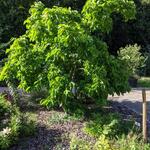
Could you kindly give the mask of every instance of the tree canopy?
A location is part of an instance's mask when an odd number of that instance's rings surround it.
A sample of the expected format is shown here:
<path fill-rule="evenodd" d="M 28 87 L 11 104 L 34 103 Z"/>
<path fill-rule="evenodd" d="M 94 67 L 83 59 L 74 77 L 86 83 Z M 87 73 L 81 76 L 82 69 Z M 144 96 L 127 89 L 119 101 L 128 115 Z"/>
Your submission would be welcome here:
<path fill-rule="evenodd" d="M 126 62 L 109 54 L 107 43 L 103 41 L 103 36 L 111 31 L 113 22 L 111 16 L 114 12 L 122 14 L 125 20 L 126 21 L 135 17 L 135 3 L 131 0 L 88 0 L 83 8 L 81 12 L 67 8 L 59 7 L 55 6 L 51 8 L 45 8 L 44 4 L 40 2 L 34 4 L 29 11 L 30 15 L 25 22 L 26 28 L 27 29 L 25 34 L 16 39 L 7 51 L 8 56 L 8 60 L 2 70 L 0 76 L 0 80 L 6 80 L 14 84 L 18 83 L 18 87 L 22 88 L 27 91 L 36 90 L 44 86 L 49 90 L 49 96 L 41 103 L 47 106 L 62 106 L 67 111 L 69 111 L 70 105 L 83 105 L 83 103 L 87 97 L 96 103 L 101 104 L 106 101 L 108 94 L 113 94 L 115 93 L 120 94 L 129 90 L 128 83 L 128 78 L 130 71 L 126 66 Z M 97 36 L 93 34 L 97 30 L 101 32 L 101 36 Z"/>

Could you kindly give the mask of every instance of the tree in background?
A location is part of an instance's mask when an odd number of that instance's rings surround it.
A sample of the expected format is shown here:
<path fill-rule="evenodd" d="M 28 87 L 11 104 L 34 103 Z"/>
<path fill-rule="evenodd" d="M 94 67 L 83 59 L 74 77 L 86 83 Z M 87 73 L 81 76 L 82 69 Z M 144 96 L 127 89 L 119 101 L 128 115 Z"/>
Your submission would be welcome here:
<path fill-rule="evenodd" d="M 115 93 L 120 94 L 129 90 L 128 82 L 129 72 L 126 62 L 109 54 L 107 43 L 103 42 L 103 37 L 111 31 L 113 22 L 111 15 L 113 12 L 119 13 L 124 17 L 126 21 L 135 17 L 135 6 L 132 0 L 123 1 L 121 0 L 105 0 L 101 1 L 97 0 L 88 0 L 84 6 L 80 14 L 80 12 L 66 8 L 59 7 L 47 8 L 40 2 L 36 3 L 30 8 L 30 17 L 25 22 L 27 30 L 25 34 L 16 39 L 7 51 L 8 56 L 8 60 L 2 70 L 0 76 L 1 80 L 6 80 L 15 86 L 17 80 L 18 85 L 17 86 L 27 91 L 37 90 L 44 86 L 49 90 L 49 96 L 41 102 L 42 104 L 48 106 L 61 106 L 68 112 L 72 106 L 76 109 L 83 105 L 84 102 L 88 99 L 92 100 L 94 103 L 101 104 L 106 101 L 108 94 L 113 94 Z M 95 34 L 96 30 L 100 32 L 100 34 Z"/>
<path fill-rule="evenodd" d="M 137 44 L 142 46 L 141 48 L 143 52 L 148 51 L 150 43 L 149 44 L 150 38 L 149 40 L 150 30 L 150 20 L 149 22 L 150 14 L 150 4 L 149 0 L 133 0 L 135 1 L 137 13 L 136 14 L 136 19 L 132 20 L 131 20 L 128 22 L 124 22 L 122 17 L 121 16 L 117 14 L 113 14 L 114 23 L 113 25 L 113 29 L 111 33 L 109 38 L 107 37 L 110 47 L 110 52 L 114 53 L 116 56 L 117 51 L 120 47 L 124 47 L 128 44 L 133 44 L 137 43 Z M 120 30 L 117 29 L 119 28 Z"/>
<path fill-rule="evenodd" d="M 31 0 L 25 0 L 27 1 L 19 0 L 4 0 L 6 1 L 0 0 L 0 61 L 2 61 L 2 59 L 6 57 L 5 54 L 5 49 L 10 46 L 10 41 L 12 37 L 18 37 L 25 32 L 25 27 L 24 29 L 23 23 L 27 16 L 30 5 L 34 2 Z"/>

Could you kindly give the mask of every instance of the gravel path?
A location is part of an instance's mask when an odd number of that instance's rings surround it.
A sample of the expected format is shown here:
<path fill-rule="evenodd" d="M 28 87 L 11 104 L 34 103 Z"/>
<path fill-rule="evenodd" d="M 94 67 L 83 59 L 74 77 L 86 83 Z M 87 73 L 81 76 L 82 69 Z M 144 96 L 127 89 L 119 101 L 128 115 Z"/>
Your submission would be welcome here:
<path fill-rule="evenodd" d="M 5 87 L 4 87 L 0 87 L 0 93 L 4 92 L 5 91 L 9 89 Z"/>
<path fill-rule="evenodd" d="M 115 101 L 123 105 L 124 105 L 130 109 L 136 112 L 140 115 L 142 114 L 142 89 L 138 88 L 140 89 L 132 89 L 130 93 L 124 93 L 126 94 L 119 96 L 115 95 L 112 97 L 113 96 L 109 96 L 109 100 Z M 148 116 L 148 120 L 150 123 L 150 89 L 146 89 L 147 104 Z"/>

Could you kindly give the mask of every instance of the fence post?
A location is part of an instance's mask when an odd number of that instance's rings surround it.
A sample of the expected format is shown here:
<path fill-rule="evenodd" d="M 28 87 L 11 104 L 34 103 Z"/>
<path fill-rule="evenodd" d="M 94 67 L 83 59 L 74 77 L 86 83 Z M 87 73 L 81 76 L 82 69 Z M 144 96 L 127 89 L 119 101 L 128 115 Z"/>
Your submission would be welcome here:
<path fill-rule="evenodd" d="M 145 89 L 142 89 L 142 93 L 143 103 L 143 116 L 142 114 L 143 118 L 142 121 L 143 119 L 143 130 L 142 128 L 143 132 L 143 138 L 144 142 L 147 142 L 147 108 L 146 97 L 146 93 Z"/>

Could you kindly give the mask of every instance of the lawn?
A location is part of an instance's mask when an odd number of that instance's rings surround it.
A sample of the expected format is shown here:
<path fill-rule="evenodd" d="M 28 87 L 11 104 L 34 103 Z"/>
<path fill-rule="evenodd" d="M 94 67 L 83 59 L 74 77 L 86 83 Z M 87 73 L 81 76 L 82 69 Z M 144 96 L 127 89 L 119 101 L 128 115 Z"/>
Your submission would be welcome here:
<path fill-rule="evenodd" d="M 138 85 L 139 87 L 143 87 L 150 88 L 150 77 L 141 77 L 138 81 Z"/>

